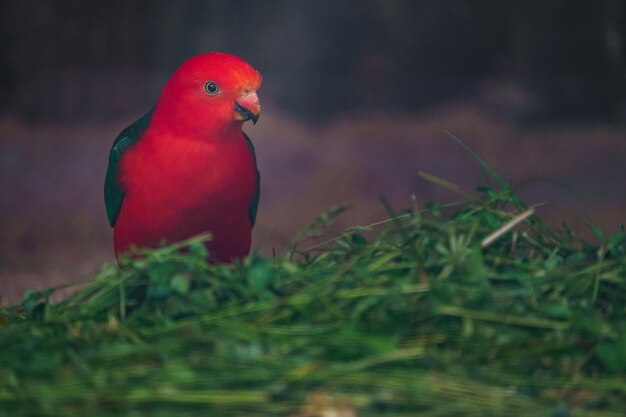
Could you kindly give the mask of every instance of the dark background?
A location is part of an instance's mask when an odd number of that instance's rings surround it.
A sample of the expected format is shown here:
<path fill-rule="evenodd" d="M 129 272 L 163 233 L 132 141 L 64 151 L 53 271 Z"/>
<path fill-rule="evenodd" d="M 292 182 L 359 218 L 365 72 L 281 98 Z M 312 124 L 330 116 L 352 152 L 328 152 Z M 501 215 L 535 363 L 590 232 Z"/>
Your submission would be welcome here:
<path fill-rule="evenodd" d="M 498 0 L 384 1 L 194 1 L 172 2 L 164 0 L 62 1 L 3 1 L 1 7 L 1 107 L 34 119 L 111 119 L 150 105 L 167 75 L 189 56 L 212 50 L 228 51 L 246 58 L 266 74 L 266 95 L 282 109 L 305 119 L 335 117 L 345 111 L 364 108 L 415 109 L 472 93 L 481 80 L 498 76 L 513 80 L 537 95 L 539 107 L 523 115 L 531 119 L 619 117 L 625 93 L 624 52 L 625 29 L 623 0 L 572 1 L 568 0 L 531 0 L 502 2 Z"/>
<path fill-rule="evenodd" d="M 245 128 L 256 143 L 263 180 L 262 199 L 254 247 L 264 253 L 283 249 L 295 232 L 332 204 L 349 202 L 357 206 L 342 224 L 370 221 L 384 217 L 377 198 L 385 194 L 398 209 L 410 205 L 413 194 L 419 202 L 455 198 L 416 176 L 421 169 L 471 189 L 485 181 L 476 163 L 444 134 L 449 129 L 472 146 L 513 184 L 531 182 L 520 191 L 529 203 L 548 201 L 541 214 L 554 224 L 566 219 L 583 237 L 589 234 L 583 222 L 592 220 L 610 234 L 626 219 L 624 122 L 626 118 L 626 2 L 622 0 L 575 1 L 571 0 L 307 1 L 189 1 L 142 0 L 82 1 L 22 1 L 0 0 L 0 295 L 13 300 L 24 288 L 49 286 L 94 271 L 103 261 L 112 260 L 111 239 L 102 202 L 102 184 L 110 145 L 118 132 L 153 105 L 165 80 L 186 57 L 216 49 L 241 56 L 262 72 L 265 80 L 260 93 L 264 113 L 258 126 Z"/>

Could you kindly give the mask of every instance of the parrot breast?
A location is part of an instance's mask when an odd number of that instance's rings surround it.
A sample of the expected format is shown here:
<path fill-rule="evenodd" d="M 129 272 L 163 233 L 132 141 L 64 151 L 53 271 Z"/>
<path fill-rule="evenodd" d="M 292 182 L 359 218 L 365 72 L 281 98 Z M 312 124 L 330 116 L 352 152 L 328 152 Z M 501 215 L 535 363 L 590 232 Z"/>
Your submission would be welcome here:
<path fill-rule="evenodd" d="M 202 233 L 210 233 L 213 239 L 206 244 L 214 261 L 227 262 L 246 256 L 250 250 L 251 230 L 248 210 L 256 191 L 256 167 L 253 155 L 245 141 L 243 132 L 239 131 L 231 137 L 213 141 L 189 139 L 158 134 L 148 131 L 135 147 L 127 152 L 121 160 L 119 180 L 126 191 L 125 200 L 120 212 L 114 232 L 114 242 L 116 255 L 124 252 L 132 246 L 151 247 L 183 240 Z"/>

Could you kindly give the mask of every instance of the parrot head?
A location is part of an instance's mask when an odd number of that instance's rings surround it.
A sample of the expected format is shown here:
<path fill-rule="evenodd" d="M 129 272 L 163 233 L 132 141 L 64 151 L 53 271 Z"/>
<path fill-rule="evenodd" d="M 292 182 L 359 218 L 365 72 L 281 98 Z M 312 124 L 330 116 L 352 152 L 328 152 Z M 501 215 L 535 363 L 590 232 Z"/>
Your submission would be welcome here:
<path fill-rule="evenodd" d="M 241 58 L 226 53 L 212 52 L 190 58 L 179 67 L 167 82 L 160 96 L 152 118 L 152 123 L 172 131 L 200 137 L 215 136 L 214 133 L 222 133 L 234 129 L 241 129 L 243 122 L 250 120 L 256 125 L 261 110 L 257 92 L 261 85 L 262 79 L 261 74 Z"/>

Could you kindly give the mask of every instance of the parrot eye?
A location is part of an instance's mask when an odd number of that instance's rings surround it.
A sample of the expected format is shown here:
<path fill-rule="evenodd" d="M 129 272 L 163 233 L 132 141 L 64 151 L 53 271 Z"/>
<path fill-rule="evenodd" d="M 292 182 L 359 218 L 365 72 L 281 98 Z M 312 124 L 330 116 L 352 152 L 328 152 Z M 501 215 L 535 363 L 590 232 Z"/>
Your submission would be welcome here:
<path fill-rule="evenodd" d="M 211 81 L 207 81 L 205 85 L 205 90 L 208 94 L 213 95 L 217 94 L 219 91 L 218 85 L 215 82 Z"/>

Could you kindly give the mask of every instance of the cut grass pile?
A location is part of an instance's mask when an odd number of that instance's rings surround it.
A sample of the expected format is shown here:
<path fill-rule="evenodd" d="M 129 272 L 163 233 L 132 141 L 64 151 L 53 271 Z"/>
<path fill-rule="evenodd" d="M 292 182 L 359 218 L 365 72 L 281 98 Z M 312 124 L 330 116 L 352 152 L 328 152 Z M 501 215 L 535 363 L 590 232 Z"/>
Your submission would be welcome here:
<path fill-rule="evenodd" d="M 484 187 L 461 203 L 445 205 L 432 204 L 402 212 L 390 212 L 388 220 L 377 225 L 351 228 L 333 239 L 311 243 L 311 236 L 319 237 L 338 209 L 329 211 L 300 236 L 298 246 L 279 258 L 252 256 L 237 265 L 208 265 L 201 238 L 145 253 L 145 258 L 125 259 L 120 267 L 106 264 L 96 276 L 74 294 L 56 303 L 48 299 L 56 290 L 26 293 L 22 305 L 0 308 L 0 416 L 355 416 L 624 416 L 626 401 L 626 237 L 623 229 L 608 238 L 597 232 L 600 243 L 593 245 L 577 240 L 566 226 L 558 230 L 545 226 L 513 193 L 510 186 L 496 177 L 496 187 Z M 429 177 L 445 187 L 455 188 L 445 181 Z M 509 224 L 513 227 L 501 234 L 492 234 Z"/>

